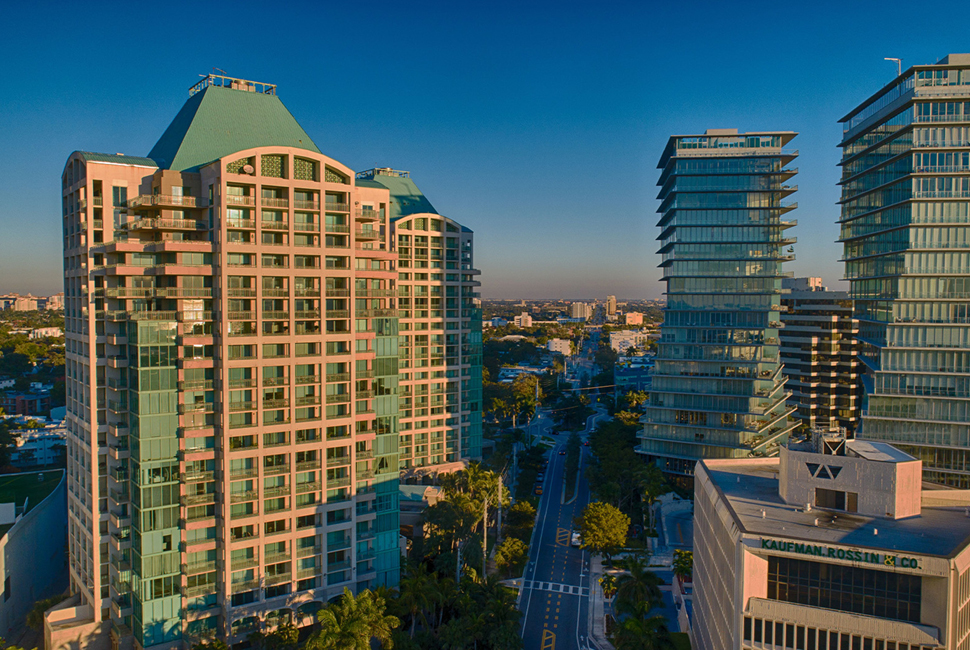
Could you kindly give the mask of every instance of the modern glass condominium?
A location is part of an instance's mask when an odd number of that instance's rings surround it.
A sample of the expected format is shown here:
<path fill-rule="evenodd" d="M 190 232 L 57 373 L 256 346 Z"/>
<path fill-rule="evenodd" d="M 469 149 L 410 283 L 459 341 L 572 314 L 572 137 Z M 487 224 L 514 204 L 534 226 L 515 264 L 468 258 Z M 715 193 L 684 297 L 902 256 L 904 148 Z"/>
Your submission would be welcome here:
<path fill-rule="evenodd" d="M 970 54 L 952 54 L 935 64 L 913 66 L 843 118 L 841 240 L 844 244 L 845 271 L 860 327 L 860 357 L 864 364 L 865 398 L 861 437 L 889 442 L 922 460 L 925 479 L 962 488 L 970 488 L 970 298 Z"/>
<path fill-rule="evenodd" d="M 798 170 L 785 168 L 798 154 L 781 148 L 797 134 L 790 132 L 741 133 L 732 130 L 708 130 L 704 135 L 671 137 L 659 162 L 661 251 L 667 299 L 652 388 L 645 412 L 639 452 L 655 460 L 663 472 L 690 477 L 698 459 L 775 455 L 793 428 L 779 353 L 780 303 L 784 261 L 794 258 L 788 247 L 794 242 L 784 231 L 795 224 L 783 217 L 796 206 L 783 200 L 797 189 L 787 184 Z"/>

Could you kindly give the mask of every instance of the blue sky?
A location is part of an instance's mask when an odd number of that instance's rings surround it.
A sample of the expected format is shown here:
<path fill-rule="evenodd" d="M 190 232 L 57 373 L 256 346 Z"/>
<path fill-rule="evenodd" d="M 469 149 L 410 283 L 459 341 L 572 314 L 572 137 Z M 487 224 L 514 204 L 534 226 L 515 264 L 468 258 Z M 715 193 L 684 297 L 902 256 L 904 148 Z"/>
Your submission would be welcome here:
<path fill-rule="evenodd" d="M 476 257 L 486 298 L 597 297 L 656 298 L 663 290 L 657 265 L 656 163 L 669 135 L 715 128 L 798 131 L 798 193 L 796 261 L 787 267 L 798 275 L 821 275 L 830 286 L 842 286 L 837 224 L 839 118 L 894 77 L 895 68 L 882 57 L 902 57 L 905 65 L 934 62 L 948 53 L 970 51 L 967 29 L 970 5 L 958 2 L 660 2 L 306 2 L 261 3 L 239 0 L 223 3 L 6 3 L 0 55 L 0 290 L 46 294 L 62 290 L 59 174 L 73 149 L 146 155 L 185 100 L 189 86 L 216 66 L 235 76 L 278 84 L 280 97 L 324 153 L 358 170 L 380 165 L 407 170 L 439 211 L 476 230 Z"/>

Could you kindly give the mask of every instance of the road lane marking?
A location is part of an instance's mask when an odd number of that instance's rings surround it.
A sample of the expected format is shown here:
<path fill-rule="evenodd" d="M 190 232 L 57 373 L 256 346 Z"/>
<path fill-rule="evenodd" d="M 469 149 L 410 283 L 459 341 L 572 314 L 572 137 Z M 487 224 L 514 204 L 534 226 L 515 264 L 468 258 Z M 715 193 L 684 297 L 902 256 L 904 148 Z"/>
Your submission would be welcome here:
<path fill-rule="evenodd" d="M 557 545 L 568 547 L 570 543 L 571 539 L 571 530 L 563 528 L 557 528 L 557 534 L 556 541 Z"/>
<path fill-rule="evenodd" d="M 544 628 L 541 640 L 541 645 L 540 650 L 555 650 L 555 641 L 556 635 L 550 630 Z"/>

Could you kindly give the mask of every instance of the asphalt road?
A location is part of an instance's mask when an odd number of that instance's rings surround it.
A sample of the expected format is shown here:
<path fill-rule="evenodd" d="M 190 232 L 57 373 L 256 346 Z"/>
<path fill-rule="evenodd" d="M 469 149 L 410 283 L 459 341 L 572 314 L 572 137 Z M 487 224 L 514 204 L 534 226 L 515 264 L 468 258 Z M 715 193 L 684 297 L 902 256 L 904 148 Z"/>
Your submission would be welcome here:
<path fill-rule="evenodd" d="M 530 650 L 574 650 L 587 649 L 589 593 L 589 553 L 570 545 L 573 520 L 589 502 L 589 489 L 581 470 L 587 461 L 588 449 L 583 446 L 580 476 L 575 497 L 567 504 L 562 503 L 563 497 L 565 456 L 558 453 L 566 447 L 564 437 L 551 452 L 530 553 L 530 561 L 523 578 L 523 588 L 519 607 L 523 612 L 523 631 L 524 647 Z M 587 431 L 606 415 L 598 413 L 587 420 Z"/>

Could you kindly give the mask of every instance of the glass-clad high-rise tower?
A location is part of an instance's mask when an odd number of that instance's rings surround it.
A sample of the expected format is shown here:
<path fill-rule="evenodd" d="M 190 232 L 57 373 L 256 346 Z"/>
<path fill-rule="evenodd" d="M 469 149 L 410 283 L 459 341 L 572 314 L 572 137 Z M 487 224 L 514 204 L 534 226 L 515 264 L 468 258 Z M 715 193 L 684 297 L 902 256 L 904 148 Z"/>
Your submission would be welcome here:
<path fill-rule="evenodd" d="M 860 357 L 864 364 L 865 399 L 860 437 L 891 442 L 923 460 L 924 479 L 963 488 L 970 486 L 970 266 L 970 54 L 952 54 L 935 64 L 911 67 L 843 118 L 841 228 L 847 277 L 860 326 Z"/>
<path fill-rule="evenodd" d="M 787 184 L 798 170 L 785 168 L 798 154 L 781 149 L 797 134 L 790 132 L 762 132 L 742 134 L 734 130 L 709 130 L 703 135 L 671 137 L 659 163 L 661 250 L 667 301 L 652 390 L 645 411 L 640 452 L 655 460 L 664 473 L 691 477 L 694 463 L 700 459 L 774 455 L 793 429 L 779 354 L 780 302 L 784 261 L 792 259 L 791 239 L 784 231 L 795 224 L 783 217 L 796 206 L 783 200 L 797 189 Z"/>

